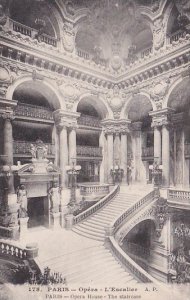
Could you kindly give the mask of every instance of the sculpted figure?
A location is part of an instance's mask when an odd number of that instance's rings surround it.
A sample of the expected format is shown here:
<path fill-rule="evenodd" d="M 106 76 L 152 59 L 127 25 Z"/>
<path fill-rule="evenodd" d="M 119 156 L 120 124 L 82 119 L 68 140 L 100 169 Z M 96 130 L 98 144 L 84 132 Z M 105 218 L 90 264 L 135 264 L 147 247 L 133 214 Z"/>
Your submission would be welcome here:
<path fill-rule="evenodd" d="M 19 212 L 19 218 L 24 218 L 28 216 L 27 211 L 27 192 L 24 185 L 21 185 L 17 190 L 17 203 L 21 204 L 20 205 Z"/>
<path fill-rule="evenodd" d="M 57 183 L 54 183 L 53 187 L 52 188 L 51 187 L 49 191 L 50 203 L 51 205 L 50 210 L 55 213 L 55 212 L 59 212 L 59 208 L 61 201 L 60 188 Z"/>

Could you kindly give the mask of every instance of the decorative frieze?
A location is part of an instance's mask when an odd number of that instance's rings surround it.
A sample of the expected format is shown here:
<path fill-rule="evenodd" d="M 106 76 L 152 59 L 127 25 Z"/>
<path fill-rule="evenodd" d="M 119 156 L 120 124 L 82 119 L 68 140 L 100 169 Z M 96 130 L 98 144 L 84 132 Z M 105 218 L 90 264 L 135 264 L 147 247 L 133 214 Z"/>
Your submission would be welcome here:
<path fill-rule="evenodd" d="M 101 123 L 103 127 L 103 130 L 106 135 L 111 134 L 113 135 L 118 134 L 125 134 L 129 133 L 130 129 L 130 127 L 131 121 L 129 120 L 119 119 L 121 120 L 103 120 Z"/>

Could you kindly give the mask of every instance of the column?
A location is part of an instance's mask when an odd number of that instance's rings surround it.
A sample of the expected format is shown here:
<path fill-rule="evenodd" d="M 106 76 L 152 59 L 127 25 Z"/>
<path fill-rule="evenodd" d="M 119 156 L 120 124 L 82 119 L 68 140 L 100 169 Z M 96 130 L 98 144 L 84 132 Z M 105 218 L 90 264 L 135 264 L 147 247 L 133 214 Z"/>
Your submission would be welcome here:
<path fill-rule="evenodd" d="M 122 132 L 121 135 L 121 144 L 120 153 L 121 167 L 124 171 L 123 178 L 122 177 L 122 182 L 127 183 L 127 141 L 128 137 L 127 136 L 127 132 Z"/>
<path fill-rule="evenodd" d="M 120 139 L 119 132 L 116 132 L 114 140 L 114 162 L 115 166 L 116 164 L 120 165 L 120 152 L 119 150 L 121 146 L 120 141 Z"/>
<path fill-rule="evenodd" d="M 102 161 L 100 163 L 100 182 L 103 183 L 107 182 L 107 143 L 105 135 L 103 131 L 102 131 L 99 138 L 99 146 L 102 147 Z"/>
<path fill-rule="evenodd" d="M 70 166 L 72 164 L 72 160 L 75 159 L 75 161 L 77 156 L 76 149 L 76 127 L 72 127 L 70 130 L 69 135 L 69 162 Z"/>
<path fill-rule="evenodd" d="M 6 164 L 10 166 L 14 165 L 13 164 L 13 144 L 12 127 L 11 118 L 8 117 L 10 116 L 5 116 L 4 125 L 4 155 L 6 155 Z M 11 174 L 8 180 L 8 193 L 10 194 L 14 194 L 14 179 L 12 174 Z"/>
<path fill-rule="evenodd" d="M 161 128 L 157 126 L 154 126 L 154 158 L 157 158 L 158 160 L 158 164 L 161 164 Z"/>
<path fill-rule="evenodd" d="M 67 134 L 67 130 L 66 126 L 62 126 L 60 127 L 59 128 L 59 135 L 60 153 L 60 160 L 61 178 L 61 187 L 63 188 L 67 186 L 68 179 L 66 169 L 67 164 L 68 166 L 68 147 Z"/>
<path fill-rule="evenodd" d="M 142 167 L 142 161 L 141 157 L 142 153 L 141 140 L 141 132 L 142 122 L 134 122 L 133 124 L 133 128 L 134 132 L 133 135 L 135 147 L 134 163 L 135 171 L 134 169 L 135 174 L 134 178 L 137 182 L 141 181 L 142 173 L 141 175 Z M 143 170 L 145 176 L 146 178 L 145 170 Z"/>
<path fill-rule="evenodd" d="M 107 147 L 108 151 L 107 155 L 108 171 L 108 183 L 113 183 L 113 179 L 110 172 L 112 167 L 113 167 L 113 157 L 114 159 L 113 154 L 114 156 L 113 147 L 113 133 L 109 132 L 108 134 L 107 132 Z"/>
<path fill-rule="evenodd" d="M 169 130 L 169 126 L 164 124 L 162 127 L 162 156 L 163 174 L 163 184 L 165 187 L 169 187 L 170 181 L 170 150 L 169 146 L 170 142 Z"/>

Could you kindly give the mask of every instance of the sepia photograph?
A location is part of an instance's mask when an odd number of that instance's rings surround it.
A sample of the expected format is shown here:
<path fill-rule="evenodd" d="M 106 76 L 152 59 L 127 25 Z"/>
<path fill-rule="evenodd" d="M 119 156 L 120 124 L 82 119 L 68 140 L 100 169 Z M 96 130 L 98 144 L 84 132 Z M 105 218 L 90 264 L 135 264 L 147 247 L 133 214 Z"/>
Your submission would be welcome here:
<path fill-rule="evenodd" d="M 80 300 L 189 300 L 190 290 L 190 0 L 0 0 L 0 300 L 45 300 L 49 299 Z"/>

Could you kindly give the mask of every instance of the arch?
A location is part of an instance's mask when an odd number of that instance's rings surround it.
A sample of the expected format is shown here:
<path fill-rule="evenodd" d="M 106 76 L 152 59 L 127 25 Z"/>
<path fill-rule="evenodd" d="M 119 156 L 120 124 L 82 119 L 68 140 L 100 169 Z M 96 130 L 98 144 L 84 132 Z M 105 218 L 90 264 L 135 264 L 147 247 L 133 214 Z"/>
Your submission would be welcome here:
<path fill-rule="evenodd" d="M 6 98 L 6 99 L 10 99 L 14 100 L 13 97 L 14 92 L 15 92 L 18 87 L 25 86 L 25 88 L 31 85 L 32 89 L 37 91 L 47 99 L 48 103 L 52 106 L 54 110 L 61 109 L 65 109 L 65 104 L 62 100 L 62 97 L 58 90 L 51 84 L 53 83 L 48 80 L 35 80 L 30 76 L 24 76 L 17 78 L 9 87 L 7 91 Z"/>
<path fill-rule="evenodd" d="M 181 83 L 187 80 L 188 81 L 189 81 L 189 77 L 185 78 L 184 78 L 180 76 L 180 77 L 177 78 L 170 87 L 164 99 L 163 106 L 163 108 L 165 108 L 169 107 L 168 103 L 169 104 L 170 97 L 172 93 L 176 88 L 176 87 L 181 85 Z"/>
<path fill-rule="evenodd" d="M 77 101 L 73 107 L 73 112 L 77 112 L 78 105 L 80 102 L 81 101 L 86 101 L 92 105 L 94 106 L 98 113 L 101 117 L 102 119 L 107 118 L 113 118 L 113 113 L 109 106 L 108 105 L 102 97 L 99 97 L 90 93 L 85 93 L 80 96 L 78 101 Z"/>
<path fill-rule="evenodd" d="M 128 120 L 129 116 L 129 113 L 131 106 L 132 103 L 136 97 L 138 97 L 140 101 L 141 96 L 145 101 L 148 101 L 151 106 L 153 110 L 156 110 L 156 106 L 154 102 L 151 99 L 148 93 L 144 92 L 142 92 L 140 93 L 135 95 L 131 95 L 128 100 L 125 104 L 121 112 L 121 116 L 120 118 L 122 119 L 127 118 Z M 149 111 L 151 111 L 150 109 Z"/>

